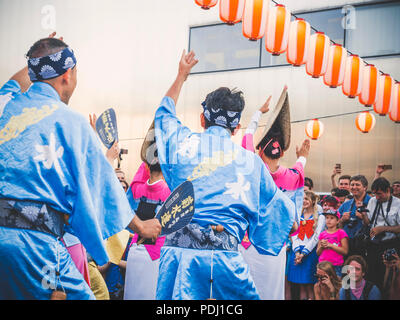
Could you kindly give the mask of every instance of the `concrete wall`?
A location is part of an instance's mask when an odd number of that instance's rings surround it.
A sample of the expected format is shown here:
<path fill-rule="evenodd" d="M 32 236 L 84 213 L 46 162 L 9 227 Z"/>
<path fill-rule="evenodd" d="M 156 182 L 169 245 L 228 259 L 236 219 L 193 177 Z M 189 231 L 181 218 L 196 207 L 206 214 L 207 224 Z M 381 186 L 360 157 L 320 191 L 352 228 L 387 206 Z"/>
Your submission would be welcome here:
<path fill-rule="evenodd" d="M 75 51 L 78 59 L 78 85 L 69 106 L 88 117 L 89 113 L 99 114 L 109 107 L 113 107 L 117 113 L 121 147 L 129 149 L 129 154 L 123 157 L 122 167 L 130 181 L 140 163 L 139 152 L 142 141 L 158 104 L 174 79 L 182 50 L 188 48 L 190 26 L 219 22 L 218 6 L 206 11 L 200 9 L 192 0 L 134 0 L 87 0 L 83 1 L 73 0 L 0 0 L 0 42 L 2 46 L 0 53 L 0 82 L 4 83 L 26 63 L 24 55 L 36 39 L 45 37 L 53 31 L 46 9 L 55 9 L 55 29 Z M 191 75 L 186 83 L 177 106 L 177 112 L 182 121 L 195 131 L 200 131 L 200 103 L 207 93 L 220 86 L 237 87 L 243 91 L 246 101 L 246 108 L 241 123 L 246 126 L 253 112 L 272 94 L 273 107 L 285 83 L 289 88 L 292 121 L 363 110 L 358 101 L 349 99 L 342 94 L 341 88 L 331 89 L 325 86 L 321 79 L 313 79 L 307 76 L 303 68 L 281 67 Z M 378 117 L 375 129 L 370 134 L 363 134 L 357 130 L 354 123 L 355 115 L 324 119 L 325 133 L 318 141 L 313 141 L 311 153 L 307 163 L 306 174 L 314 180 L 317 191 L 330 191 L 330 175 L 335 163 L 342 163 L 343 173 L 351 174 L 364 173 L 371 182 L 377 162 L 392 164 L 394 170 L 384 174 L 389 180 L 400 179 L 400 125 L 395 124 L 386 117 Z M 367 3 L 372 1 L 311 1 L 280 0 L 295 12 L 309 11 L 351 4 Z M 290 166 L 295 160 L 295 146 L 300 144 L 305 137 L 304 122 L 292 125 L 292 143 L 281 164 Z M 368 60 L 400 80 L 400 56 Z M 234 140 L 240 144 L 241 132 Z"/>

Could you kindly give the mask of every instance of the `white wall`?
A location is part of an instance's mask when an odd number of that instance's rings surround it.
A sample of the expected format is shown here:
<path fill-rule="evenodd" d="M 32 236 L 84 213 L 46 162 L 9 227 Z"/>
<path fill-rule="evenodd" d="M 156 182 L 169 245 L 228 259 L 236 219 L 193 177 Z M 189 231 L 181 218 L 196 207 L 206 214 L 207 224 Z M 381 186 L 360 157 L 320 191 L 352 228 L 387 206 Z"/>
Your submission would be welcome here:
<path fill-rule="evenodd" d="M 75 51 L 78 61 L 78 85 L 69 105 L 87 118 L 89 113 L 99 114 L 107 108 L 113 107 L 117 113 L 121 147 L 129 149 L 129 154 L 123 158 L 122 167 L 130 181 L 139 165 L 139 152 L 142 141 L 158 104 L 174 79 L 177 71 L 178 60 L 183 49 L 188 47 L 190 26 L 219 22 L 217 7 L 203 11 L 191 0 L 119 0 L 115 1 L 107 0 L 0 0 L 0 42 L 2 46 L 0 53 L 0 82 L 4 83 L 26 63 L 24 56 L 33 42 L 50 34 L 53 30 L 44 28 L 47 15 L 41 11 L 46 4 L 53 6 L 56 13 L 56 30 Z M 274 105 L 284 84 L 289 86 L 292 120 L 301 120 L 326 115 L 363 110 L 360 104 L 345 97 L 340 88 L 334 89 L 327 88 L 320 79 L 313 79 L 306 75 L 304 67 L 296 68 L 286 66 L 280 67 L 193 75 L 189 77 L 180 97 L 177 108 L 178 114 L 184 123 L 196 131 L 200 130 L 199 121 L 200 103 L 207 93 L 220 86 L 237 87 L 244 91 L 246 106 L 241 123 L 246 126 L 251 115 L 264 101 L 269 94 L 273 95 L 272 105 Z M 354 124 L 355 115 L 324 120 L 326 132 L 320 140 L 312 143 L 312 148 L 305 174 L 312 177 L 318 190 L 330 190 L 329 176 L 335 163 L 341 162 L 345 174 L 364 173 L 371 181 L 376 163 L 382 161 L 393 165 L 394 171 L 384 175 L 391 180 L 400 178 L 400 127 L 386 118 L 377 118 L 376 128 L 366 136 L 357 131 Z M 294 12 L 312 10 L 371 1 L 311 1 L 281 0 L 282 4 L 288 5 Z M 304 138 L 304 122 L 292 126 L 292 143 L 282 163 L 290 166 L 295 159 L 295 148 Z M 400 57 L 371 60 L 381 69 L 400 79 Z M 240 143 L 240 135 L 234 139 Z"/>

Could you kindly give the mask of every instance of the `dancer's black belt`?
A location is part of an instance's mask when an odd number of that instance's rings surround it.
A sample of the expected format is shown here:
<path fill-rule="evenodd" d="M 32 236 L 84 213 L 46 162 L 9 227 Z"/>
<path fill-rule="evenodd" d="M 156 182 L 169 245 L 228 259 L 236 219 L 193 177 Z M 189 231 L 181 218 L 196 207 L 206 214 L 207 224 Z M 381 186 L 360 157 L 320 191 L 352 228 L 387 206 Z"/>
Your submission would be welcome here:
<path fill-rule="evenodd" d="M 166 236 L 164 246 L 168 246 L 186 248 L 205 250 L 219 250 L 238 251 L 238 242 L 236 238 L 226 231 L 216 232 L 218 231 L 213 230 L 212 225 L 205 228 L 195 223 L 191 223 L 183 228 L 171 234 Z"/>
<path fill-rule="evenodd" d="M 50 234 L 61 239 L 64 233 L 64 222 L 63 213 L 57 211 L 44 203 L 33 201 L 20 200 L 0 199 L 0 226 L 12 228 L 25 229 L 38 231 Z"/>

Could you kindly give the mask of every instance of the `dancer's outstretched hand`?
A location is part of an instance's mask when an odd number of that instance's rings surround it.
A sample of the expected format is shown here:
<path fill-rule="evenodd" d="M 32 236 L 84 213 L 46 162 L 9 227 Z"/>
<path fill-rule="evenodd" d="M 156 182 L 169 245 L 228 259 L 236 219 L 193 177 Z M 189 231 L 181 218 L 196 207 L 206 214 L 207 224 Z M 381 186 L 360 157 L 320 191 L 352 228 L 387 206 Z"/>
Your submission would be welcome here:
<path fill-rule="evenodd" d="M 194 51 L 190 51 L 187 55 L 185 50 L 183 50 L 183 51 L 179 65 L 179 75 L 183 77 L 185 81 L 188 75 L 189 75 L 192 68 L 199 62 L 196 58 L 195 60 L 195 55 Z"/>
<path fill-rule="evenodd" d="M 269 96 L 267 100 L 264 104 L 259 110 L 260 111 L 264 114 L 265 113 L 269 111 L 269 107 L 270 101 L 272 97 L 273 96 Z"/>

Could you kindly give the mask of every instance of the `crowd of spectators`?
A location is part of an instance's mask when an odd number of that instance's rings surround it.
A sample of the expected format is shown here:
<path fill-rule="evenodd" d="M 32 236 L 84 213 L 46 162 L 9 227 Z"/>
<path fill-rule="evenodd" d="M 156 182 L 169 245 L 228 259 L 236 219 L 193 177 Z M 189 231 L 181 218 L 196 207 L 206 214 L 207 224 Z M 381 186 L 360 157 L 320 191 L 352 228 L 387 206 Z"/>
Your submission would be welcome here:
<path fill-rule="evenodd" d="M 314 265 L 313 295 L 304 295 L 302 291 L 297 290 L 297 282 L 291 283 L 292 299 L 341 300 L 388 300 L 400 298 L 400 182 L 396 180 L 391 184 L 382 174 L 385 170 L 383 165 L 377 165 L 375 176 L 370 188 L 368 181 L 364 175 L 341 175 L 340 165 L 335 165 L 331 178 L 332 186 L 331 194 L 322 196 L 318 200 L 318 214 L 325 217 L 324 231 L 318 232 L 318 242 L 315 247 L 318 260 Z M 314 185 L 312 179 L 306 176 L 305 181 L 305 199 L 303 209 L 303 216 L 307 211 L 308 200 L 317 196 L 313 193 Z M 335 177 L 340 175 L 337 182 Z M 289 264 L 294 262 L 288 260 Z"/>

